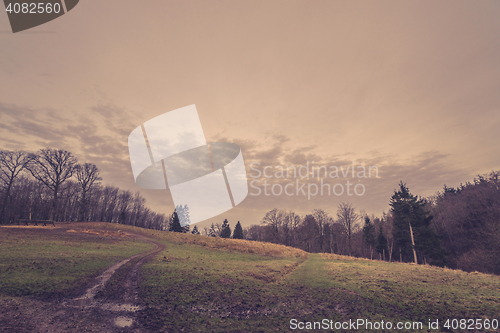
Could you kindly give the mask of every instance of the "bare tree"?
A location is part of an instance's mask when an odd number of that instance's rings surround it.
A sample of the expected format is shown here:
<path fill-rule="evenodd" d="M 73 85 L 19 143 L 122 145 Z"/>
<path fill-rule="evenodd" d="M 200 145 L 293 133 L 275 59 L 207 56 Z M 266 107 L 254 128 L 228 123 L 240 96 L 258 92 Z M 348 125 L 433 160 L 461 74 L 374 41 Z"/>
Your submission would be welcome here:
<path fill-rule="evenodd" d="M 337 213 L 338 220 L 343 226 L 346 233 L 348 237 L 348 249 L 349 255 L 350 257 L 352 252 L 351 245 L 351 238 L 353 233 L 359 229 L 359 225 L 360 215 L 357 214 L 355 210 L 350 203 L 339 203 Z"/>
<path fill-rule="evenodd" d="M 218 223 L 212 223 L 207 232 L 205 227 L 206 236 L 213 237 L 220 237 L 222 230 L 222 224 Z"/>
<path fill-rule="evenodd" d="M 318 247 L 317 237 L 319 233 L 318 230 L 318 225 L 316 220 L 312 215 L 308 214 L 304 218 L 300 226 L 299 233 L 300 234 L 299 239 L 300 244 L 302 249 L 308 252 L 319 252 L 320 250 Z"/>
<path fill-rule="evenodd" d="M 323 210 L 321 209 L 314 209 L 312 215 L 314 218 L 317 224 L 317 237 L 318 241 L 319 251 L 324 252 L 326 252 L 325 243 L 327 241 L 326 232 L 328 229 L 327 225 L 329 225 L 332 221 L 331 217 Z"/>
<path fill-rule="evenodd" d="M 58 194 L 64 182 L 73 176 L 77 159 L 72 154 L 72 153 L 65 150 L 46 149 L 42 149 L 36 154 L 30 154 L 30 161 L 26 166 L 35 179 L 41 182 L 53 192 L 52 217 L 55 221 L 57 218 L 57 212 Z"/>
<path fill-rule="evenodd" d="M 79 184 L 70 180 L 64 184 L 64 186 L 58 195 L 58 205 L 57 212 L 59 220 L 68 221 L 74 221 L 78 219 L 78 217 L 80 202 L 79 198 L 80 196 L 80 189 Z"/>
<path fill-rule="evenodd" d="M 283 221 L 283 211 L 279 210 L 275 208 L 268 212 L 267 212 L 262 221 L 263 224 L 266 224 L 272 227 L 273 233 L 274 242 L 279 244 L 280 240 L 280 231 Z"/>
<path fill-rule="evenodd" d="M 394 245 L 394 238 L 393 236 L 394 232 L 393 217 L 391 212 L 387 213 L 383 212 L 382 218 L 381 220 L 377 218 L 378 222 L 380 223 L 385 222 L 385 226 L 386 236 L 385 234 L 388 244 L 388 249 L 389 259 L 390 263 L 392 261 L 392 257 Z"/>
<path fill-rule="evenodd" d="M 130 204 L 132 200 L 132 194 L 130 191 L 126 190 L 124 191 L 122 190 L 119 195 L 119 203 L 118 208 L 119 214 L 118 219 L 118 223 L 123 224 L 129 224 L 130 208 Z"/>
<path fill-rule="evenodd" d="M 120 215 L 121 211 L 117 212 L 117 206 L 120 200 L 119 193 L 119 189 L 115 187 L 111 186 L 107 186 L 100 189 L 99 200 L 95 203 L 98 205 L 98 209 L 96 209 L 96 220 L 110 222 L 119 222 L 113 219 L 116 218 Z"/>
<path fill-rule="evenodd" d="M 287 211 L 289 212 L 284 213 L 283 220 L 284 243 L 284 245 L 291 246 L 297 246 L 297 235 L 296 231 L 301 221 L 301 217 L 292 211 Z"/>
<path fill-rule="evenodd" d="M 100 171 L 96 165 L 90 163 L 86 163 L 82 165 L 80 164 L 75 166 L 76 176 L 82 190 L 81 199 L 81 204 L 79 218 L 81 220 L 85 220 L 85 213 L 87 210 L 88 202 L 87 197 L 87 193 L 91 190 L 93 186 L 98 184 L 102 179 L 100 176 Z"/>
<path fill-rule="evenodd" d="M 170 215 L 159 214 L 155 213 L 145 206 L 145 200 L 138 193 L 134 196 L 128 191 L 124 191 L 112 186 L 100 187 L 99 169 L 93 164 L 76 165 L 76 159 L 66 150 L 40 150 L 37 154 L 30 154 L 20 151 L 13 152 L 0 150 L 0 223 L 17 218 L 21 219 L 38 220 L 50 218 L 56 220 L 75 221 L 84 216 L 86 220 L 116 222 L 161 230 L 165 230 L 170 220 Z M 82 202 L 87 206 L 87 210 L 82 215 Z M 23 170 L 28 171 L 29 176 L 21 174 Z M 72 181 L 71 176 L 76 176 L 77 181 Z"/>
<path fill-rule="evenodd" d="M 0 223 L 3 223 L 5 211 L 10 195 L 11 190 L 15 179 L 23 169 L 25 169 L 29 161 L 29 158 L 27 153 L 23 151 L 0 151 L 0 185 L 5 188 L 4 198 L 0 215 Z"/>
<path fill-rule="evenodd" d="M 139 191 L 137 191 L 134 195 L 133 199 L 132 200 L 132 208 L 130 220 L 130 224 L 134 226 L 140 226 L 141 221 L 142 215 L 144 212 L 145 205 L 146 199 L 141 196 Z"/>

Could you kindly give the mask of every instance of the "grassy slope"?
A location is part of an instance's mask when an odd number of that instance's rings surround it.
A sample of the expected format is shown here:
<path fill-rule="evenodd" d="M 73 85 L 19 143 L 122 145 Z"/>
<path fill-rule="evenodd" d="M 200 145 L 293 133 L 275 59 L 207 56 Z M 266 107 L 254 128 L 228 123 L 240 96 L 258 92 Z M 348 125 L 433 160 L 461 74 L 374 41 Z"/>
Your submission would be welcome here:
<path fill-rule="evenodd" d="M 88 224 L 58 224 L 58 227 L 0 227 L 0 296 L 15 296 L 32 295 L 42 297 L 75 296 L 103 270 L 114 263 L 136 254 L 152 249 L 154 245 L 133 239 L 120 232 L 105 232 L 87 229 L 84 233 L 75 232 L 81 226 L 88 226 Z M 92 228 L 98 226 L 93 223 Z"/>
<path fill-rule="evenodd" d="M 332 255 L 307 254 L 299 250 L 276 245 L 236 240 L 215 239 L 197 236 L 160 232 L 110 224 L 94 224 L 92 228 L 105 228 L 113 237 L 95 235 L 83 240 L 78 236 L 78 247 L 71 246 L 73 234 L 67 232 L 64 238 L 37 237 L 35 232 L 21 244 L 15 233 L 0 231 L 0 262 L 1 294 L 6 294 L 4 286 L 13 285 L 24 294 L 37 293 L 41 290 L 40 286 L 47 286 L 48 276 L 53 290 L 67 291 L 68 286 L 91 277 L 115 260 L 149 249 L 150 245 L 138 241 L 122 240 L 115 234 L 118 229 L 126 232 L 133 231 L 163 242 L 168 246 L 163 253 L 144 265 L 141 270 L 142 281 L 141 285 L 143 300 L 150 307 L 139 313 L 145 326 L 154 331 L 232 332 L 280 332 L 289 331 L 289 322 L 292 317 L 303 321 L 313 321 L 327 318 L 336 321 L 364 318 L 374 321 L 423 321 L 451 318 L 500 318 L 500 278 L 495 276 L 442 269 L 432 267 L 364 260 Z M 49 266 L 25 282 L 25 276 L 32 270 L 41 270 L 30 262 L 45 260 Z M 69 272 L 57 267 L 75 267 Z M 10 267 L 9 274 L 5 273 L 3 267 Z M 9 251 L 5 251 L 5 244 L 10 244 Z"/>
<path fill-rule="evenodd" d="M 153 329 L 161 327 L 174 331 L 187 327 L 192 331 L 250 332 L 263 331 L 288 331 L 290 318 L 295 318 L 301 321 L 319 321 L 325 318 L 337 321 L 362 318 L 374 321 L 421 321 L 425 324 L 430 320 L 439 319 L 442 325 L 446 319 L 461 318 L 500 319 L 500 279 L 495 276 L 404 264 L 377 262 L 365 260 L 353 260 L 345 257 L 333 259 L 323 255 L 313 254 L 295 270 L 288 274 L 286 259 L 274 259 L 256 256 L 252 259 L 236 254 L 206 254 L 181 250 L 185 256 L 171 248 L 166 255 L 175 256 L 176 260 L 170 261 L 161 258 L 143 268 L 148 279 L 144 284 L 144 293 L 149 304 L 156 309 L 149 314 Z"/>
<path fill-rule="evenodd" d="M 429 320 L 440 319 L 441 331 L 446 331 L 442 326 L 443 320 L 457 318 L 500 319 L 500 278 L 496 276 L 458 271 L 426 266 L 375 261 L 325 254 L 306 254 L 301 251 L 280 246 L 255 242 L 215 239 L 170 233 L 161 235 L 167 245 L 166 251 L 143 267 L 142 273 L 145 278 L 142 285 L 143 298 L 151 308 L 146 315 L 152 331 L 162 328 L 174 332 L 186 327 L 189 331 L 252 332 L 289 331 L 291 317 L 307 322 L 326 318 L 338 321 L 361 318 L 377 321 L 420 321 L 426 325 Z M 191 244 L 202 244 L 202 248 Z"/>

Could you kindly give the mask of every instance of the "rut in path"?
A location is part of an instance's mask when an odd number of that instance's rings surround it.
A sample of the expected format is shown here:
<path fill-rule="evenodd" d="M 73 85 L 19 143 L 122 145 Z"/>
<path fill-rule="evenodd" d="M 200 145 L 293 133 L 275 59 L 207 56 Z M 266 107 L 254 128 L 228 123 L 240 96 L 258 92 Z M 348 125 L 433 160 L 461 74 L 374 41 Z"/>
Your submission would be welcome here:
<path fill-rule="evenodd" d="M 142 308 L 138 304 L 139 299 L 138 290 L 139 269 L 145 261 L 161 252 L 165 249 L 165 245 L 142 236 L 135 235 L 147 242 L 154 244 L 155 248 L 147 252 L 138 254 L 117 263 L 113 265 L 103 272 L 100 276 L 96 278 L 96 282 L 92 287 L 88 288 L 83 295 L 72 300 L 62 303 L 66 306 L 80 308 L 82 312 L 87 309 L 94 308 L 106 312 L 111 312 L 109 317 L 113 317 L 113 313 L 121 316 L 115 316 L 114 324 L 118 327 L 125 327 L 132 326 L 135 312 Z M 121 282 L 118 288 L 120 292 L 119 301 L 107 303 L 94 299 L 97 293 L 105 288 L 106 284 L 115 272 L 124 265 L 138 258 L 141 258 L 131 268 L 128 272 L 126 278 Z"/>
<path fill-rule="evenodd" d="M 165 245 L 137 234 L 129 234 L 130 235 L 155 245 L 154 249 L 128 258 L 111 266 L 95 279 L 95 283 L 79 297 L 62 301 L 52 300 L 42 300 L 30 297 L 24 297 L 20 300 L 12 299 L 3 300 L 4 309 L 0 315 L 0 332 L 17 333 L 24 333 L 28 332 L 37 333 L 62 333 L 87 332 L 110 333 L 126 332 L 143 333 L 149 331 L 142 327 L 140 322 L 135 319 L 141 309 L 139 295 L 139 270 L 142 264 L 165 249 Z M 135 262 L 124 273 L 124 277 L 119 279 L 118 285 L 113 287 L 114 291 L 111 295 L 112 301 L 99 298 L 95 298 L 99 291 L 103 290 L 110 279 L 119 268 L 130 262 Z"/>
<path fill-rule="evenodd" d="M 141 310 L 139 295 L 139 269 L 144 262 L 158 254 L 165 249 L 165 245 L 140 235 L 129 234 L 133 236 L 155 245 L 155 249 L 130 257 L 111 266 L 95 279 L 95 283 L 80 296 L 76 298 L 60 302 L 42 301 L 31 298 L 24 299 L 21 303 L 12 301 L 10 308 L 15 309 L 15 319 L 9 322 L 7 327 L 0 327 L 0 332 L 19 333 L 31 332 L 36 333 L 98 332 L 103 333 L 131 332 L 138 333 L 146 332 L 136 320 L 137 312 Z M 126 264 L 137 260 L 125 273 L 125 277 L 119 281 L 119 285 L 114 287 L 115 292 L 111 296 L 113 300 L 95 299 L 98 292 L 104 289 L 108 281 L 119 268 Z"/>
<path fill-rule="evenodd" d="M 93 301 L 95 295 L 105 287 L 105 285 L 111 277 L 120 267 L 137 258 L 142 257 L 131 269 L 121 289 L 123 292 L 123 302 L 137 303 L 138 299 L 137 286 L 138 288 L 138 272 L 141 265 L 148 259 L 156 255 L 165 249 L 165 245 L 140 236 L 139 237 L 146 241 L 155 245 L 155 249 L 135 255 L 113 265 L 103 272 L 100 276 L 96 278 L 96 282 L 92 287 L 88 288 L 84 295 L 83 295 L 72 300 L 77 303 L 84 304 Z"/>

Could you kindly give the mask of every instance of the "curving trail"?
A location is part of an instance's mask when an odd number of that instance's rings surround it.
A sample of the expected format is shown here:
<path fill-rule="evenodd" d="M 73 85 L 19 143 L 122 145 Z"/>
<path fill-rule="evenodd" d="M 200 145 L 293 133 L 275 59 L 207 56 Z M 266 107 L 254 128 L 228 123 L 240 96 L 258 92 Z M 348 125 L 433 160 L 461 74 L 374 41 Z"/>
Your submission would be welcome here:
<path fill-rule="evenodd" d="M 102 314 L 107 314 L 105 321 L 110 322 L 118 328 L 132 327 L 135 319 L 135 313 L 142 309 L 139 303 L 139 270 L 144 262 L 162 252 L 167 247 L 163 244 L 140 235 L 133 235 L 139 238 L 155 245 L 155 248 L 149 251 L 132 256 L 113 265 L 103 272 L 96 280 L 94 285 L 87 289 L 83 295 L 62 304 L 65 306 L 78 308 L 83 312 L 90 309 L 99 309 Z M 119 285 L 115 288 L 119 290 L 117 300 L 110 302 L 104 302 L 101 300 L 94 300 L 97 293 L 105 288 L 106 284 L 116 271 L 124 265 L 139 258 L 128 271 L 125 278 L 119 282 Z M 106 332 L 114 332 L 115 330 L 111 325 Z"/>
<path fill-rule="evenodd" d="M 139 270 L 144 262 L 162 252 L 166 246 L 161 243 L 138 234 L 128 234 L 155 245 L 155 249 L 132 256 L 113 265 L 96 278 L 94 284 L 86 290 L 81 296 L 60 302 L 51 302 L 25 298 L 21 304 L 13 300 L 9 305 L 16 308 L 16 312 L 20 314 L 14 323 L 8 327 L 0 327 L 0 332 L 18 333 L 33 332 L 51 332 L 55 333 L 78 332 L 97 332 L 101 333 L 130 332 L 146 332 L 135 323 L 136 313 L 142 309 L 139 297 Z M 131 262 L 135 263 L 117 278 L 118 284 L 113 286 L 114 291 L 108 299 L 96 298 L 97 293 L 105 289 L 107 283 L 119 268 Z"/>
<path fill-rule="evenodd" d="M 103 272 L 100 276 L 96 278 L 96 283 L 91 287 L 81 296 L 72 300 L 75 301 L 92 301 L 98 292 L 104 289 L 105 285 L 111 277 L 120 267 L 137 258 L 142 257 L 132 268 L 129 272 L 129 275 L 123 285 L 124 298 L 130 302 L 137 302 L 138 272 L 140 267 L 145 261 L 161 252 L 165 249 L 165 245 L 139 235 L 135 236 L 155 245 L 155 249 L 135 255 L 113 265 Z"/>

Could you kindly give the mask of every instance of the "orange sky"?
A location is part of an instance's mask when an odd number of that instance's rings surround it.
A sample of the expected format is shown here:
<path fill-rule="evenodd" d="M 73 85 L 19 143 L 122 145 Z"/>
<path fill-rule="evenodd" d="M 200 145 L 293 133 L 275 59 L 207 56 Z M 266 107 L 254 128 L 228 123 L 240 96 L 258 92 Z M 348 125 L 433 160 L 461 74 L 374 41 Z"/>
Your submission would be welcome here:
<path fill-rule="evenodd" d="M 19 149 L 62 148 L 71 151 L 83 162 L 93 162 L 101 168 L 105 182 L 133 191 L 141 190 L 154 210 L 169 213 L 174 209 L 169 193 L 142 190 L 134 184 L 128 158 L 127 139 L 129 133 L 141 123 L 162 113 L 195 103 L 207 140 L 235 142 L 241 146 L 247 164 L 257 161 L 263 165 L 300 165 L 310 161 L 326 165 L 366 164 L 379 166 L 380 178 L 365 180 L 366 192 L 362 197 L 280 197 L 250 196 L 236 208 L 199 226 L 228 218 L 233 226 L 238 218 L 245 225 L 259 222 L 266 211 L 275 207 L 296 210 L 301 215 L 315 208 L 323 208 L 334 216 L 338 202 L 351 202 L 358 208 L 377 215 L 388 210 L 388 201 L 399 180 L 405 180 L 414 194 L 428 196 L 443 188 L 443 184 L 454 186 L 472 179 L 474 175 L 500 169 L 500 155 L 498 151 L 500 116 L 500 2 L 496 1 L 273 1 L 155 1 L 108 0 L 104 1 L 82 1 L 69 13 L 51 22 L 23 32 L 12 34 L 5 11 L 0 13 L 0 149 Z"/>

